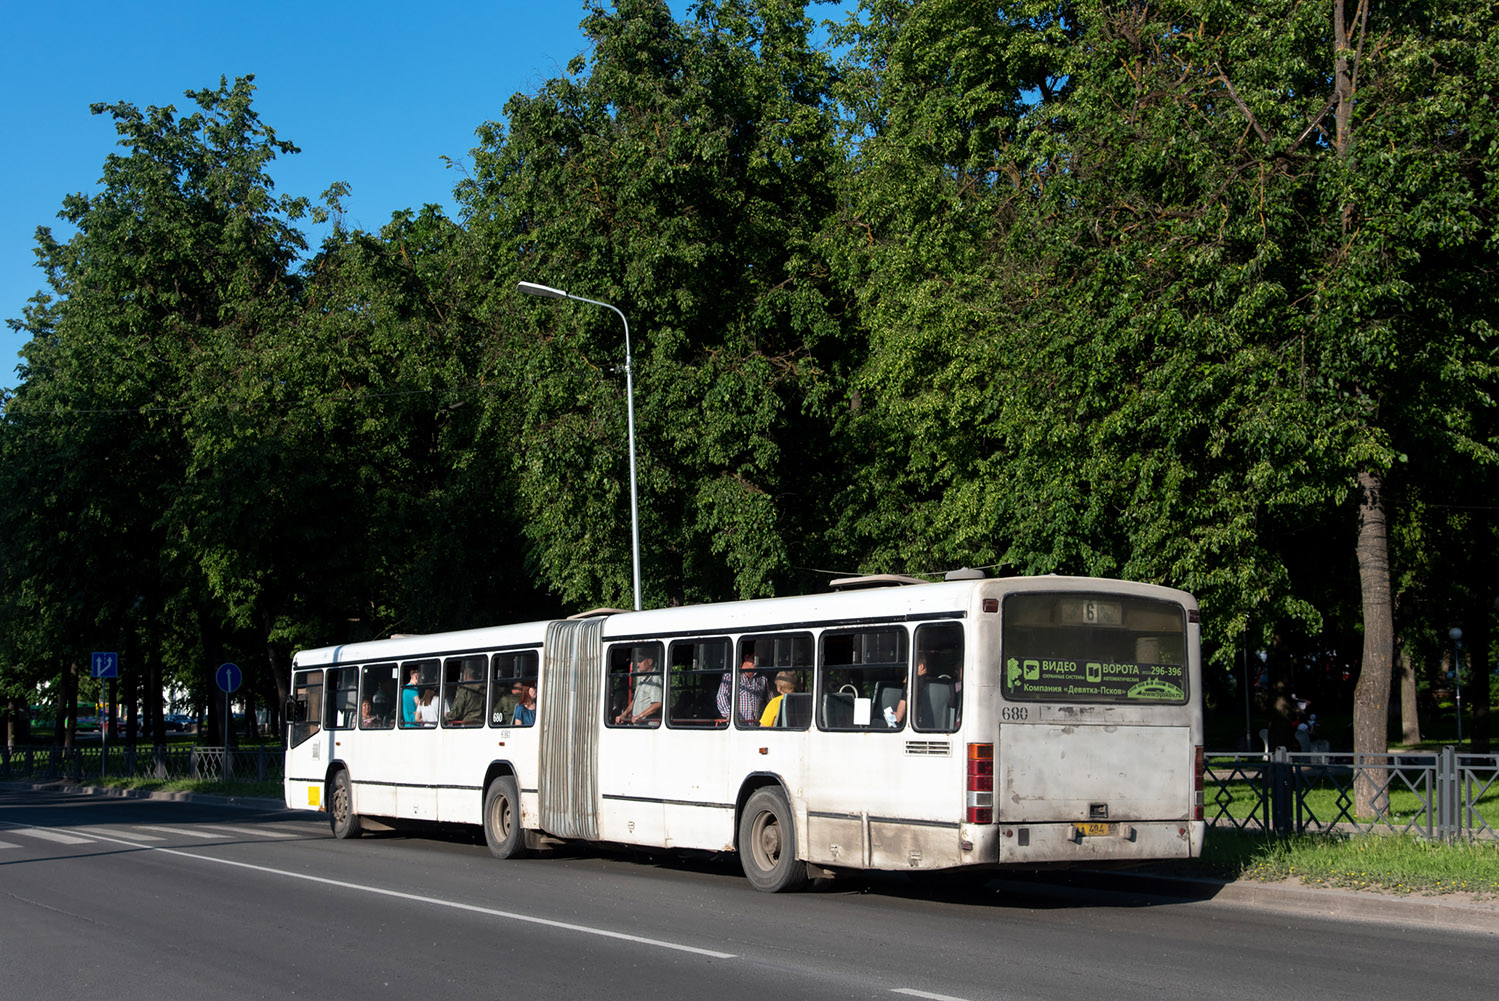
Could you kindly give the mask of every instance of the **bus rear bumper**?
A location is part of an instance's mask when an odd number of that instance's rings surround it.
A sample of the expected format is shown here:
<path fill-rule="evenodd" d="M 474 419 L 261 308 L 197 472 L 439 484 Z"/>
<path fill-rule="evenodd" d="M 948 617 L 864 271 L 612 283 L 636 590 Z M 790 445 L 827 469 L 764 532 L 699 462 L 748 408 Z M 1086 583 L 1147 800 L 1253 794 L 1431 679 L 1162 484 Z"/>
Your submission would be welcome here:
<path fill-rule="evenodd" d="M 1175 820 L 1171 821 L 1119 821 L 1105 824 L 1045 823 L 995 824 L 996 861 L 1000 865 L 1089 865 L 1113 862 L 1125 863 L 1198 857 L 1201 853 L 1205 829 L 1204 821 Z"/>

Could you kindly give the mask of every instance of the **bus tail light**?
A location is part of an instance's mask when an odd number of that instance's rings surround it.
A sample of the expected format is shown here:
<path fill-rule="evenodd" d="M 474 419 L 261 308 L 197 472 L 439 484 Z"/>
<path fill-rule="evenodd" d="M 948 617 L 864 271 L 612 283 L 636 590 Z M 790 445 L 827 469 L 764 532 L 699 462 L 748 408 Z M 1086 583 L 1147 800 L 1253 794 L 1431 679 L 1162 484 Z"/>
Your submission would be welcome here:
<path fill-rule="evenodd" d="M 1204 820 L 1204 775 L 1205 769 L 1204 748 L 1201 744 L 1194 747 L 1194 811 L 1193 820 Z"/>
<path fill-rule="evenodd" d="M 993 801 L 994 777 L 993 745 L 988 743 L 969 743 L 967 748 L 966 799 L 966 821 L 970 823 L 986 824 L 994 822 Z"/>

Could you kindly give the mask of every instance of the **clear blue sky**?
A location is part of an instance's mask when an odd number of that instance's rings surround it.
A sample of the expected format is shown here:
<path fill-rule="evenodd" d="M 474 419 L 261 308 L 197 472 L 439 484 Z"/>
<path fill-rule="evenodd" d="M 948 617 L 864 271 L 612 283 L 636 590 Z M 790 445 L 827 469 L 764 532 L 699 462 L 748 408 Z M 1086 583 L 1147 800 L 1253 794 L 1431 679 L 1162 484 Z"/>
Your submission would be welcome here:
<path fill-rule="evenodd" d="M 588 47 L 577 27 L 583 16 L 579 0 L 395 3 L 389 0 L 235 3 L 55 1 L 5 4 L 3 58 L 0 62 L 0 135 L 6 139 L 0 177 L 0 318 L 19 317 L 24 303 L 46 284 L 33 254 L 35 228 L 49 224 L 61 238 L 67 232 L 56 214 L 68 192 L 95 192 L 104 159 L 115 147 L 112 121 L 87 110 L 94 101 L 192 108 L 182 92 L 216 85 L 220 77 L 256 74 L 256 106 L 262 120 L 303 151 L 271 165 L 278 192 L 315 198 L 335 179 L 353 185 L 345 204 L 349 225 L 377 229 L 397 210 L 437 202 L 452 211 L 451 191 L 459 177 L 440 157 L 466 163 L 478 124 L 501 118 L 503 105 L 516 92 L 532 93 Z M 15 386 L 17 355 L 26 338 L 0 329 L 0 386 Z M 671 10 L 684 18 L 689 0 L 671 0 Z"/>

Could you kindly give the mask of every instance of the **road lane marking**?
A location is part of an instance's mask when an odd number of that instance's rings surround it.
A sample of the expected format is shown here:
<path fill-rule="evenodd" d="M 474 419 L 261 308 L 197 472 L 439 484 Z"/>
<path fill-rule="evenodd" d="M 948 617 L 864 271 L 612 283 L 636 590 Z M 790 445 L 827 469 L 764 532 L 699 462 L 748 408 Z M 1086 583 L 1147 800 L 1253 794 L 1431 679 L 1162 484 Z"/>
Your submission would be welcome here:
<path fill-rule="evenodd" d="M 149 830 L 206 839 L 219 839 L 227 836 L 226 835 L 193 830 L 185 827 L 175 827 L 144 825 L 133 825 L 140 830 Z"/>
<path fill-rule="evenodd" d="M 131 831 L 99 828 L 83 828 L 91 834 L 101 836 L 121 837 L 135 841 L 149 842 L 166 840 L 159 836 Z"/>
<path fill-rule="evenodd" d="M 348 882 L 301 872 L 277 869 L 272 867 L 210 856 L 203 856 L 179 849 L 139 845 L 121 840 L 121 844 L 128 844 L 141 850 L 244 869 L 364 893 L 470 912 L 523 923 L 719 959 L 737 959 L 737 954 L 729 953 L 605 929 L 423 895 Z M 148 828 L 155 830 L 177 831 L 173 828 Z M 111 840 L 107 837 L 99 836 L 101 840 Z"/>
<path fill-rule="evenodd" d="M 30 827 L 18 827 L 7 829 L 12 834 L 26 836 L 63 844 L 86 844 L 95 839 L 67 834 L 61 832 Z"/>
<path fill-rule="evenodd" d="M 1 841 L 0 842 L 0 849 L 11 848 L 18 848 L 22 847 L 19 844 Z"/>
<path fill-rule="evenodd" d="M 227 831 L 235 833 L 268 838 L 293 838 L 302 836 L 294 833 L 264 829 L 217 824 L 208 829 L 219 831 Z"/>
<path fill-rule="evenodd" d="M 960 998 L 953 996 L 907 988 L 897 988 L 890 992 L 925 999 L 929 1001 L 968 1001 L 968 999 Z"/>

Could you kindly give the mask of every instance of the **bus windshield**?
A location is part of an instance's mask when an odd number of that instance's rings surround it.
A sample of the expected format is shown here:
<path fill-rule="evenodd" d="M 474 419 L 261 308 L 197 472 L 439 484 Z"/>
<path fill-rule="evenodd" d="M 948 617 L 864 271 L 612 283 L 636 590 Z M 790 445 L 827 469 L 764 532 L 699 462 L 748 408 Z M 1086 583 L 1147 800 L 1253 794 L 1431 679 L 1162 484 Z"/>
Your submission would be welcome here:
<path fill-rule="evenodd" d="M 1003 693 L 1007 699 L 1025 701 L 1073 701 L 1130 704 L 1184 704 L 1188 698 L 1186 617 L 1182 606 L 1168 601 L 1112 593 L 1030 593 L 1009 594 L 1004 600 L 1002 637 Z"/>

